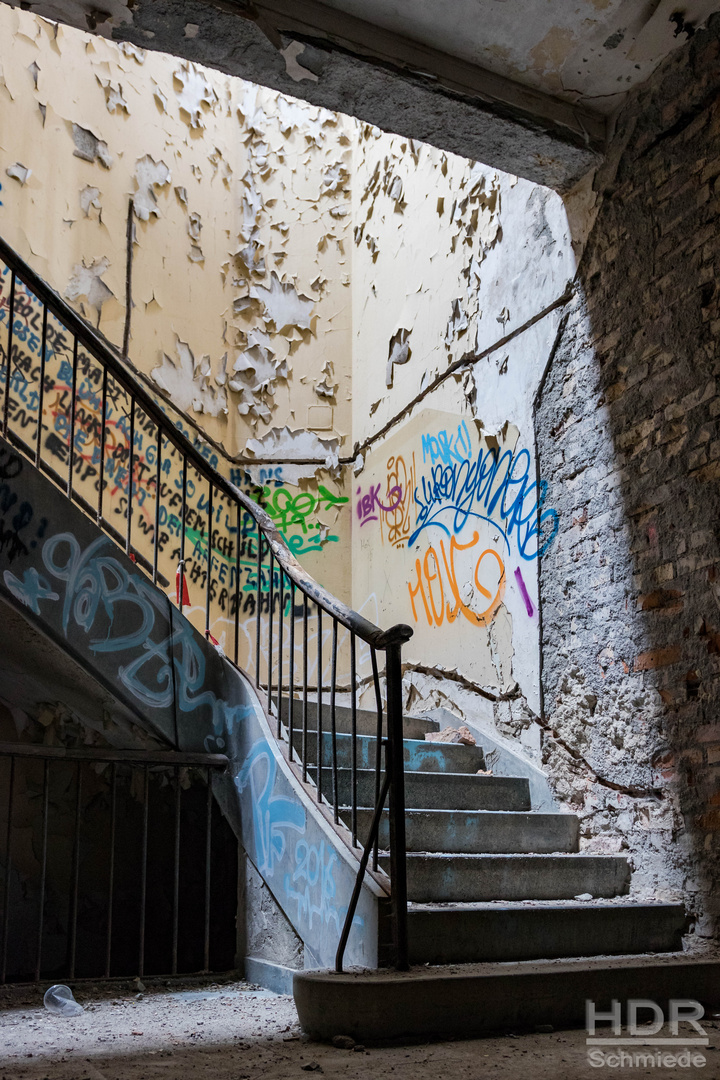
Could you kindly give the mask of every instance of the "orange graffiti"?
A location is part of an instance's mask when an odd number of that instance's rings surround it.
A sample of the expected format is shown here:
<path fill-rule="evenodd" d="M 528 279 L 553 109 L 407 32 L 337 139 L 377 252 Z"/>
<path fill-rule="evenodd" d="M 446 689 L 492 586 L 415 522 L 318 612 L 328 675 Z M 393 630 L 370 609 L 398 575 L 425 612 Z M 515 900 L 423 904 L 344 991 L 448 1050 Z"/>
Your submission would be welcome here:
<path fill-rule="evenodd" d="M 387 528 L 389 541 L 392 546 L 399 547 L 405 543 L 415 524 L 412 509 L 414 505 L 415 469 L 414 453 L 412 454 L 412 466 L 408 469 L 402 456 L 390 457 L 387 463 L 387 484 L 388 492 L 398 487 L 402 493 L 401 499 L 397 501 L 391 510 L 383 512 L 382 517 Z"/>
<path fill-rule="evenodd" d="M 416 584 L 408 583 L 409 592 L 414 620 L 419 621 L 415 598 L 420 595 L 429 626 L 441 626 L 445 620 L 451 625 L 461 613 L 473 626 L 486 626 L 494 617 L 502 601 L 506 583 L 504 562 L 493 548 L 484 549 L 475 563 L 473 578 L 476 591 L 490 603 L 480 614 L 471 609 L 462 598 L 455 565 L 455 553 L 471 549 L 478 543 L 479 535 L 476 531 L 469 543 L 461 544 L 454 537 L 450 539 L 449 560 L 446 552 L 444 539 L 440 541 L 440 551 L 442 558 L 442 568 L 435 548 L 430 545 L 422 561 L 418 558 L 415 563 Z M 491 565 L 486 562 L 487 556 L 498 563 L 499 575 L 494 592 L 485 586 L 496 578 Z"/>

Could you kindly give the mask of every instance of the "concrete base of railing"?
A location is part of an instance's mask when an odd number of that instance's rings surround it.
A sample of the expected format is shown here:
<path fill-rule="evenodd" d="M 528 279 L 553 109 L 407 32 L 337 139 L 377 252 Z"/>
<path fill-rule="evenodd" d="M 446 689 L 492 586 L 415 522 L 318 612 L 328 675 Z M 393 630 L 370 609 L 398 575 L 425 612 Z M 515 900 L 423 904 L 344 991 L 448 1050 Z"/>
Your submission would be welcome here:
<path fill-rule="evenodd" d="M 596 1003 L 598 1011 L 609 1012 L 613 998 L 625 1004 L 629 999 L 652 999 L 668 1014 L 669 999 L 690 999 L 702 1002 L 708 1012 L 720 1003 L 720 960 L 693 959 L 681 953 L 661 957 L 656 955 L 421 968 L 402 973 L 391 971 L 356 971 L 339 975 L 330 971 L 303 971 L 294 976 L 293 991 L 302 1029 L 311 1036 L 323 1040 L 346 1034 L 363 1043 L 440 1038 L 475 1037 L 502 1030 L 521 1031 L 549 1024 L 558 1029 L 584 1026 L 587 999 Z M 696 1033 L 683 1024 L 682 1036 L 692 1036 Z"/>

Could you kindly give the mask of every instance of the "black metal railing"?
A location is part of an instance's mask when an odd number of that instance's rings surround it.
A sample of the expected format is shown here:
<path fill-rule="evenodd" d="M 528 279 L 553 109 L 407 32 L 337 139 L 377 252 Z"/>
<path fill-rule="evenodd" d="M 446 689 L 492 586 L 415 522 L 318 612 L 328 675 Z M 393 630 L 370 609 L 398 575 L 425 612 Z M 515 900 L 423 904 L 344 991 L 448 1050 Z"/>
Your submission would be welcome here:
<path fill-rule="evenodd" d="M 407 968 L 407 920 L 401 650 L 413 631 L 403 624 L 382 631 L 322 588 L 295 559 L 269 514 L 248 494 L 222 476 L 201 437 L 190 442 L 185 418 L 169 402 L 149 392 L 107 343 L 0 239 L 0 343 L 3 396 L 0 431 L 97 523 L 156 583 L 166 588 L 175 576 L 177 605 L 254 682 L 297 776 L 314 787 L 317 802 L 339 828 L 341 811 L 349 817 L 351 848 L 358 851 L 358 650 L 362 646 L 366 686 L 372 685 L 377 722 L 366 756 L 373 761 L 376 818 L 362 853 L 355 891 L 340 939 L 336 963 L 339 971 L 367 863 L 378 869 L 377 824 L 389 791 L 390 885 L 395 967 Z M 343 739 L 336 728 L 337 698 L 350 697 L 350 729 Z M 339 796 L 340 757 L 349 782 Z M 193 603 L 189 589 L 202 594 L 201 604 Z M 379 670 L 378 653 L 385 653 L 384 671 Z M 385 680 L 385 712 L 382 699 L 382 675 Z"/>
<path fill-rule="evenodd" d="M 34 744 L 0 743 L 0 776 L 7 785 L 7 799 L 0 809 L 5 833 L 5 865 L 0 950 L 0 985 L 12 978 L 40 980 L 41 976 L 60 973 L 69 978 L 148 973 L 148 954 L 152 974 L 172 974 L 211 970 L 211 887 L 213 875 L 213 775 L 228 768 L 228 759 L 222 755 L 48 747 Z M 181 888 L 184 906 L 194 890 L 195 906 L 182 917 L 184 929 L 180 960 Z M 188 773 L 198 776 L 206 791 L 194 792 Z M 203 866 L 198 866 L 197 848 L 201 836 L 205 843 Z M 235 900 L 236 881 L 230 877 L 226 887 Z M 230 930 L 234 938 L 234 910 L 228 910 Z M 26 871 L 14 880 L 14 863 Z M 14 862 L 14 845 L 23 846 Z"/>

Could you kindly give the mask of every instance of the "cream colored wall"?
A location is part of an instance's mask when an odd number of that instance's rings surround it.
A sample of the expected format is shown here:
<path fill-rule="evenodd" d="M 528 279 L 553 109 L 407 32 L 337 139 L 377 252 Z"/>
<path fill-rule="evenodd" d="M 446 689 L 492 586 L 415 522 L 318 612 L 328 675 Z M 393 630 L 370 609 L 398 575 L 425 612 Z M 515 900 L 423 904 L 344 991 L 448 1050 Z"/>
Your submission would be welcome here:
<path fill-rule="evenodd" d="M 522 518 L 537 501 L 532 403 L 558 324 L 554 313 L 521 330 L 563 292 L 575 263 L 561 198 L 532 184 L 186 62 L 61 28 L 0 5 L 0 226 L 6 239 L 118 347 L 125 329 L 127 203 L 134 201 L 130 361 L 225 450 L 207 450 L 213 463 L 240 484 L 260 484 L 262 497 L 298 557 L 322 583 L 380 625 L 408 621 L 416 631 L 405 658 L 419 670 L 439 671 L 495 697 L 520 696 L 534 714 L 540 710 L 537 538 L 489 503 L 467 515 L 450 494 L 441 498 L 437 481 L 491 468 L 493 452 L 511 469 Z M 192 614 L 202 622 L 202 502 L 198 502 L 189 569 Z M 432 390 L 450 364 L 479 354 L 516 331 L 517 337 Z M 232 640 L 230 607 L 213 614 L 213 633 L 225 644 Z M 171 534 L 162 566 L 172 582 L 179 545 Z M 252 662 L 252 611 L 243 612 L 246 660 Z M 353 471 L 339 462 L 370 439 Z M 250 594 L 253 550 L 242 551 Z M 212 554 L 215 569 L 227 560 L 220 548 Z M 112 512 L 122 511 L 122 483 Z M 556 526 L 548 512 L 543 534 Z M 552 492 L 540 512 L 552 509 Z"/>
<path fill-rule="evenodd" d="M 322 426 L 327 438 L 349 436 L 350 276 L 350 122 L 205 68 L 50 24 L 4 6 L 0 10 L 0 174 L 3 184 L 3 230 L 7 240 L 119 347 L 122 343 L 125 312 L 126 224 L 129 197 L 135 200 L 135 242 L 133 246 L 131 360 L 170 391 L 179 407 L 195 415 L 231 455 L 244 450 L 248 438 L 263 438 L 272 428 Z M 328 409 L 308 420 L 307 409 L 320 406 Z"/>
<path fill-rule="evenodd" d="M 564 292 L 575 266 L 564 206 L 558 195 L 522 180 L 361 125 L 353 181 L 354 262 L 353 267 L 353 433 L 359 450 L 353 486 L 353 601 L 383 625 L 404 621 L 415 631 L 402 655 L 413 670 L 405 676 L 410 701 L 422 706 L 446 704 L 461 715 L 492 721 L 495 702 L 509 697 L 535 716 L 540 712 L 540 626 L 537 553 L 558 526 L 550 492 L 545 496 L 540 540 L 537 534 L 537 483 L 532 404 L 558 328 L 555 312 L 522 329 Z M 449 366 L 465 358 L 473 361 L 443 381 Z M 504 347 L 482 354 L 510 334 Z"/>
<path fill-rule="evenodd" d="M 0 231 L 7 242 L 119 349 L 125 331 L 128 203 L 134 200 L 129 361 L 226 452 L 204 447 L 213 464 L 240 485 L 263 488 L 261 497 L 303 564 L 331 590 L 349 600 L 350 513 L 338 456 L 350 452 L 351 298 L 350 189 L 353 121 L 201 67 L 49 23 L 0 4 Z M 202 492 L 196 485 L 192 535 L 186 547 L 192 616 L 204 627 Z M 55 393 L 47 395 L 43 422 L 48 434 L 65 436 L 69 397 L 66 355 L 57 349 L 47 369 L 55 381 Z M 177 510 L 163 503 L 161 572 L 172 584 L 178 557 Z M 76 481 L 92 501 L 100 434 L 97 421 L 82 447 L 85 470 Z M 213 615 L 212 632 L 228 647 L 232 641 L 232 614 L 227 600 Z M 104 510 L 112 523 L 121 524 L 126 479 L 106 492 Z M 136 463 L 147 469 L 134 483 L 145 483 L 155 459 L 150 428 L 135 449 Z M 113 417 L 113 439 L 127 449 L 127 434 Z M 142 511 L 150 529 L 154 511 L 152 491 Z M 211 554 L 216 569 L 228 561 L 219 548 Z M 267 462 L 246 469 L 235 460 Z M 113 406 L 120 416 L 125 404 L 121 394 Z M 314 462 L 300 466 L 291 463 L 297 457 Z M 255 552 L 247 551 L 247 574 Z"/>

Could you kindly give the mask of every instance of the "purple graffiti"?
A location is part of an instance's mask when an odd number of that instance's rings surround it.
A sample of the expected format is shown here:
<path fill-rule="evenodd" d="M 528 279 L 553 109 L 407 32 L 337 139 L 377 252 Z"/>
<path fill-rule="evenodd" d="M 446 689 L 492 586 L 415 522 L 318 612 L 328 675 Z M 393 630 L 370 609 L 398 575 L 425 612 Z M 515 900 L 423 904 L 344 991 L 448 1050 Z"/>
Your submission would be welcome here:
<path fill-rule="evenodd" d="M 528 617 L 532 617 L 535 609 L 522 576 L 520 568 L 519 567 L 515 569 L 514 573 L 520 592 L 525 604 L 528 616 Z"/>
<path fill-rule="evenodd" d="M 376 510 L 387 513 L 394 511 L 402 501 L 402 488 L 398 486 L 393 487 L 388 493 L 391 503 L 387 506 L 382 503 L 379 494 L 381 485 L 379 482 L 376 486 L 371 486 L 368 494 L 362 495 L 362 488 L 358 487 L 357 492 L 358 498 L 356 507 L 361 526 L 373 520 L 379 520 Z"/>

